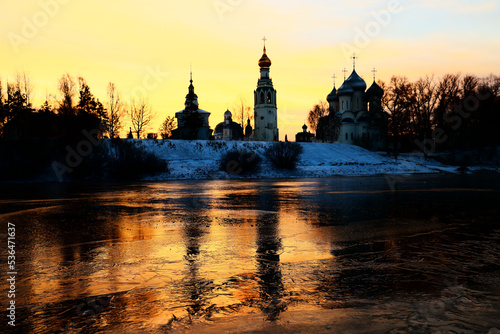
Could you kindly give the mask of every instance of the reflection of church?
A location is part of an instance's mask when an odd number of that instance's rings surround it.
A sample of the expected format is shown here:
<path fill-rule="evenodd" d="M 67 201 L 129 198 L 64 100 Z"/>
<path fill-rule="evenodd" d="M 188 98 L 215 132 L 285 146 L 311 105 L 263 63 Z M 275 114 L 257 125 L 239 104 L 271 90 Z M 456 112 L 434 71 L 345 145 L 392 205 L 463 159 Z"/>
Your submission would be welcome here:
<path fill-rule="evenodd" d="M 375 75 L 372 85 L 366 90 L 367 84 L 357 73 L 355 69 L 355 57 L 353 57 L 353 70 L 350 76 L 346 79 L 338 90 L 334 87 L 330 94 L 326 97 L 329 104 L 330 113 L 335 113 L 339 116 L 341 121 L 340 134 L 338 140 L 339 143 L 359 145 L 365 147 L 373 149 L 381 149 L 385 148 L 386 136 L 386 124 L 387 120 L 386 115 L 382 110 L 381 101 L 384 91 L 375 81 Z"/>

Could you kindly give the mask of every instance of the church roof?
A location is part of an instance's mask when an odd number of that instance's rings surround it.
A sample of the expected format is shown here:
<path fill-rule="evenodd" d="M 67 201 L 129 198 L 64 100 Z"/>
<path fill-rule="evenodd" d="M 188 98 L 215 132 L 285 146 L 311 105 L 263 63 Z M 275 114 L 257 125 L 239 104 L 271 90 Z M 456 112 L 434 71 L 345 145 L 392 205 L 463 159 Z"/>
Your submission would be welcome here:
<path fill-rule="evenodd" d="M 211 114 L 210 112 L 203 110 L 199 108 L 196 111 L 195 109 L 194 113 L 205 114 Z M 177 114 L 188 113 L 193 112 L 193 111 L 188 110 L 184 109 L 175 113 Z"/>
<path fill-rule="evenodd" d="M 340 96 L 351 95 L 354 91 L 350 84 L 346 81 L 342 84 L 342 85 L 337 91 L 338 96 Z"/>
<path fill-rule="evenodd" d="M 233 131 L 233 137 L 236 137 L 243 134 L 243 130 L 240 124 L 237 123 L 233 121 L 231 121 L 231 123 L 229 125 Z M 214 135 L 223 133 L 224 127 L 226 126 L 225 122 L 218 123 L 214 130 Z"/>
<path fill-rule="evenodd" d="M 338 100 L 337 90 L 334 84 L 334 86 L 333 90 L 329 93 L 327 97 L 327 101 L 329 102 L 333 101 Z"/>
<path fill-rule="evenodd" d="M 374 81 L 370 87 L 366 92 L 367 96 L 380 96 L 380 97 L 384 94 L 384 90 Z"/>
<path fill-rule="evenodd" d="M 359 76 L 355 70 L 354 68 L 353 71 L 349 77 L 346 81 L 352 88 L 355 91 L 360 91 L 364 92 L 365 91 L 367 86 L 365 81 Z"/>

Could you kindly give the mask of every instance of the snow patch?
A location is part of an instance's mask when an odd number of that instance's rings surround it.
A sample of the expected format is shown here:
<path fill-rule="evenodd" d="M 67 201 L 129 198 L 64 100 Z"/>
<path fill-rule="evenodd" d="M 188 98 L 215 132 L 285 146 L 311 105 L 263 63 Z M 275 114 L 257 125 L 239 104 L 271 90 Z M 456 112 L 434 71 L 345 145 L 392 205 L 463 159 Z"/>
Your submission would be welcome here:
<path fill-rule="evenodd" d="M 354 145 L 323 143 L 299 143 L 305 148 L 296 170 L 291 171 L 276 169 L 264 156 L 264 152 L 268 146 L 273 145 L 271 142 L 221 141 L 188 140 L 142 140 L 141 144 L 161 158 L 168 161 L 170 172 L 146 178 L 146 180 L 195 179 L 230 179 L 253 178 L 292 178 L 315 177 L 344 176 L 364 176 L 386 174 L 405 174 L 451 172 L 456 172 L 456 168 L 444 165 L 432 160 L 427 161 L 422 156 L 413 154 L 402 155 L 396 159 L 386 156 L 382 153 L 373 152 Z M 219 170 L 218 161 L 222 154 L 232 149 L 245 150 L 257 153 L 263 158 L 260 171 L 244 177 Z"/>

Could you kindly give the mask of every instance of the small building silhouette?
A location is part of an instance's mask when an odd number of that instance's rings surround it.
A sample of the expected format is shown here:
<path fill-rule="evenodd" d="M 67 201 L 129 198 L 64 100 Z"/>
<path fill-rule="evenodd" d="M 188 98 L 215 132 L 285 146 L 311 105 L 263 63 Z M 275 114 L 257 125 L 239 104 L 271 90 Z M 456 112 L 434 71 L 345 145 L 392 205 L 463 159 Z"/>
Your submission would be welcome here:
<path fill-rule="evenodd" d="M 252 127 L 250 123 L 250 119 L 248 119 L 247 122 L 247 124 L 245 128 L 245 139 L 248 140 L 253 140 L 253 131 Z"/>
<path fill-rule="evenodd" d="M 302 128 L 303 130 L 303 131 L 296 134 L 296 142 L 312 142 L 315 136 L 311 132 L 307 131 L 308 127 L 304 124 Z"/>

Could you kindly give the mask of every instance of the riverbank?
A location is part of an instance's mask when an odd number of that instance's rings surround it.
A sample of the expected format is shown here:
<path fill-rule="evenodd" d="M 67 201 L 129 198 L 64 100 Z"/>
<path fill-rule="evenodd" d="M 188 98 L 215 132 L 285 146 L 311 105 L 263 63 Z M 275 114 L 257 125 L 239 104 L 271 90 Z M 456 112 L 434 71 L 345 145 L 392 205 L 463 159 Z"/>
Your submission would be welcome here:
<path fill-rule="evenodd" d="M 276 169 L 264 156 L 264 150 L 274 143 L 264 142 L 247 142 L 201 141 L 169 140 L 163 141 L 147 140 L 140 143 L 148 150 L 154 152 L 157 156 L 168 161 L 169 165 L 169 172 L 146 178 L 146 180 L 199 179 L 229 179 L 252 178 L 297 178 L 343 176 L 364 176 L 388 174 L 420 174 L 443 173 L 460 173 L 459 167 L 447 165 L 432 159 L 424 159 L 423 154 L 401 154 L 397 159 L 382 152 L 373 152 L 354 145 L 323 143 L 300 143 L 304 150 L 296 170 L 292 171 Z M 260 155 L 264 158 L 259 172 L 245 176 L 220 170 L 218 161 L 223 153 L 233 149 L 244 150 Z M 500 168 L 496 167 L 478 167 L 470 170 L 475 171 L 483 169 L 499 172 Z"/>
<path fill-rule="evenodd" d="M 440 153 L 426 159 L 419 153 L 402 153 L 396 158 L 383 152 L 373 152 L 354 145 L 323 143 L 300 143 L 304 150 L 295 170 L 285 170 L 276 168 L 265 156 L 266 149 L 275 143 L 269 142 L 178 140 L 142 140 L 132 139 L 113 141 L 106 139 L 102 141 L 81 141 L 70 144 L 60 140 L 32 141 L 14 141 L 3 144 L 3 151 L 7 154 L 3 167 L 3 182 L 67 182 L 96 181 L 100 182 L 128 180 L 161 181 L 171 180 L 250 179 L 317 178 L 341 176 L 404 175 L 414 174 L 500 172 L 500 154 L 493 155 L 493 159 L 488 164 L 478 163 L 473 167 L 454 166 L 447 164 L 449 157 Z M 224 154 L 233 150 L 248 152 L 248 159 L 257 155 L 262 158 L 259 169 L 253 173 L 242 175 L 238 173 L 238 168 L 227 166 L 221 170 L 221 165 L 219 161 Z"/>

